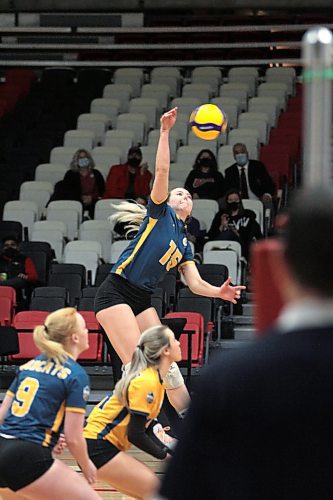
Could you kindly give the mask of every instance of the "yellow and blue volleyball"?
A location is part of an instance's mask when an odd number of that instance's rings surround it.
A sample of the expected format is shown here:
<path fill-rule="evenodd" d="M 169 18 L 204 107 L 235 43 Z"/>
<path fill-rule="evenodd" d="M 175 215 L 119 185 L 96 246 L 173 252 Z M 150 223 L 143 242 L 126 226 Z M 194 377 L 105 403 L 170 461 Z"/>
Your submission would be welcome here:
<path fill-rule="evenodd" d="M 192 132 L 198 137 L 205 140 L 211 140 L 215 139 L 226 130 L 228 122 L 226 113 L 219 107 L 213 104 L 203 104 L 195 109 L 190 116 L 190 123 Z"/>

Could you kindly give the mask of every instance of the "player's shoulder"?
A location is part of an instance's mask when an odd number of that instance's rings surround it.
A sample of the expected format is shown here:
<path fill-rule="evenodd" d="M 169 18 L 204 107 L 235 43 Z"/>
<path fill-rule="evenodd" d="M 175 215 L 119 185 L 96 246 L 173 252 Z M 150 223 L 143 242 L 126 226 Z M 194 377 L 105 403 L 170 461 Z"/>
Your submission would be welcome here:
<path fill-rule="evenodd" d="M 159 381 L 159 375 L 157 369 L 150 367 L 149 367 L 137 373 L 136 377 L 131 382 L 135 385 L 145 385 L 156 384 L 157 381 Z"/>

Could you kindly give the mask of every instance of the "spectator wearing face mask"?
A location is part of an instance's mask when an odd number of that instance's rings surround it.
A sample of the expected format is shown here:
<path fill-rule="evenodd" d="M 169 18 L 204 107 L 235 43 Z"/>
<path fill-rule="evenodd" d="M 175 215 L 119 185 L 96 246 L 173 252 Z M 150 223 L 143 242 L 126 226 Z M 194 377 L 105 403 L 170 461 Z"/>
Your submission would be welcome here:
<path fill-rule="evenodd" d="M 84 149 L 79 149 L 74 155 L 70 165 L 70 169 L 66 173 L 63 180 L 57 183 L 55 186 L 54 192 L 49 201 L 62 200 L 76 200 L 82 202 L 84 211 L 87 211 L 90 217 L 93 218 L 95 203 L 103 196 L 105 188 L 105 184 L 103 176 L 99 170 L 95 169 L 95 163 L 90 153 Z"/>
<path fill-rule="evenodd" d="M 217 200 L 222 197 L 225 191 L 224 176 L 218 171 L 218 167 L 215 155 L 208 149 L 203 149 L 198 154 L 192 169 L 187 178 L 184 186 L 192 195 L 193 199 L 213 199 Z"/>
<path fill-rule="evenodd" d="M 38 274 L 35 266 L 32 260 L 20 252 L 19 248 L 19 244 L 15 236 L 11 235 L 7 235 L 2 241 L 2 246 L 0 256 L 0 286 L 9 286 L 15 288 L 18 306 L 23 308 L 24 304 L 24 300 L 22 292 L 24 290 L 28 293 L 31 286 L 37 283 L 38 279 Z"/>
<path fill-rule="evenodd" d="M 243 257 L 248 261 L 249 253 L 249 249 L 252 242 L 263 237 L 259 224 L 256 220 L 256 215 L 252 210 L 244 209 L 239 192 L 235 190 L 229 190 L 223 198 L 220 211 L 216 214 L 207 235 L 209 240 L 228 240 L 237 241 L 241 244 Z"/>
<path fill-rule="evenodd" d="M 275 185 L 265 166 L 262 162 L 255 160 L 250 160 L 246 145 L 242 143 L 238 143 L 233 146 L 233 152 L 235 163 L 225 170 L 225 185 L 227 190 L 231 189 L 235 189 L 240 192 L 242 199 L 259 199 L 265 204 L 272 203 L 272 199 L 275 195 L 276 191 Z"/>
<path fill-rule="evenodd" d="M 104 195 L 104 198 L 120 198 L 135 199 L 139 196 L 147 197 L 150 193 L 151 189 L 152 174 L 148 169 L 147 163 L 142 163 L 142 153 L 140 147 L 134 146 L 129 149 L 126 163 L 111 166 L 106 182 L 106 187 Z"/>

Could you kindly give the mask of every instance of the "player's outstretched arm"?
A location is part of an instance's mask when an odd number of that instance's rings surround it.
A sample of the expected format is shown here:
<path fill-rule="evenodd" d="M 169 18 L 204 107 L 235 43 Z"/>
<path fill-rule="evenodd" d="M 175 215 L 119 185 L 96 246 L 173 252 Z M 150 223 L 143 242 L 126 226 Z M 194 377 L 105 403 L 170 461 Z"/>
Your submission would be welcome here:
<path fill-rule="evenodd" d="M 163 114 L 160 120 L 160 135 L 157 149 L 155 165 L 155 176 L 151 193 L 151 197 L 156 202 L 164 201 L 168 194 L 168 187 L 170 163 L 169 133 L 176 121 L 177 112 L 177 108 L 174 108 Z"/>
<path fill-rule="evenodd" d="M 237 286 L 232 286 L 230 277 L 219 287 L 214 286 L 202 279 L 196 266 L 194 263 L 190 263 L 183 266 L 181 269 L 187 284 L 192 292 L 199 295 L 210 297 L 223 298 L 221 299 L 227 300 L 235 304 L 240 297 L 241 293 L 246 287 L 241 285 Z"/>

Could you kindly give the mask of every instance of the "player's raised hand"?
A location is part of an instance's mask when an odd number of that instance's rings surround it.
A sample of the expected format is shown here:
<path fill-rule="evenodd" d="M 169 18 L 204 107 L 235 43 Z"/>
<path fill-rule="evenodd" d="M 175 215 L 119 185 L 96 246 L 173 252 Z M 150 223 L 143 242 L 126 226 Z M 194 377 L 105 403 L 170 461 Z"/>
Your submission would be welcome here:
<path fill-rule="evenodd" d="M 240 285 L 234 286 L 230 285 L 231 281 L 231 277 L 227 277 L 229 278 L 224 282 L 220 288 L 220 294 L 219 294 L 222 299 L 227 300 L 235 304 L 236 304 L 238 299 L 240 298 L 241 292 L 241 291 L 245 289 L 247 287 Z"/>
<path fill-rule="evenodd" d="M 160 120 L 161 127 L 161 131 L 166 131 L 171 129 L 175 123 L 176 122 L 177 112 L 178 107 L 176 107 L 172 109 L 163 114 Z"/>

